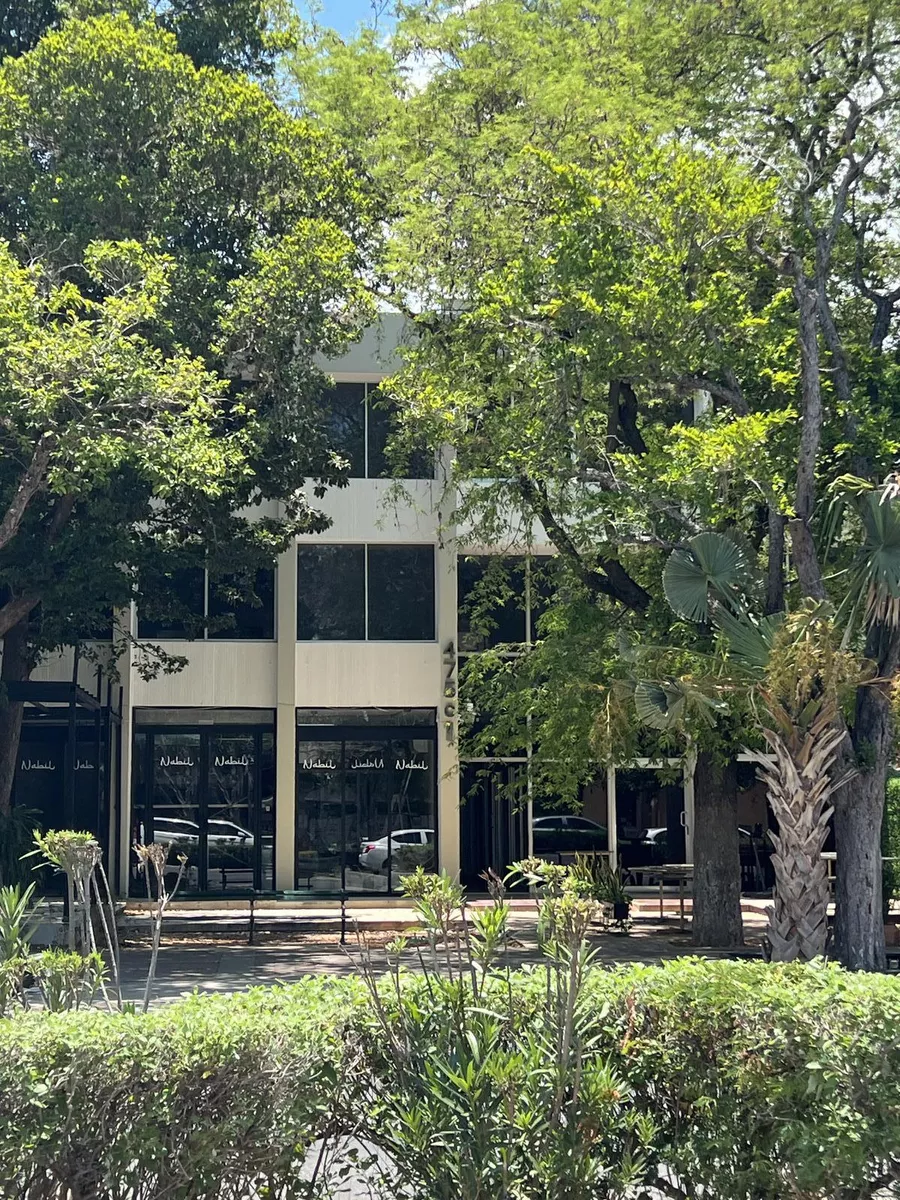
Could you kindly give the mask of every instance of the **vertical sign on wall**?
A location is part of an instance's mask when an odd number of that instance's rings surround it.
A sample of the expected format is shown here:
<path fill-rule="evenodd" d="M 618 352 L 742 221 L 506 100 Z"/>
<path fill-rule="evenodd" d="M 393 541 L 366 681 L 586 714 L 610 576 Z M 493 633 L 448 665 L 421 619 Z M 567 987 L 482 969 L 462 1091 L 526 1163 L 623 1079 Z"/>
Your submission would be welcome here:
<path fill-rule="evenodd" d="M 457 658 L 454 640 L 449 640 L 443 652 L 444 682 L 443 691 L 444 702 L 443 707 L 443 724 L 447 743 L 451 745 L 456 742 L 457 697 Z"/>

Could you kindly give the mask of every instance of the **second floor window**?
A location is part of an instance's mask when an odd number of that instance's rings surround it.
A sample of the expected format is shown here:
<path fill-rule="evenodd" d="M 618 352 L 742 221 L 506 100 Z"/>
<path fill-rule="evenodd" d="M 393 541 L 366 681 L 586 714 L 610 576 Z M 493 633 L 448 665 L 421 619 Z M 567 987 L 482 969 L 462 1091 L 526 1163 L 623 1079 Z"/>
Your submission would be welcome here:
<path fill-rule="evenodd" d="M 173 572 L 170 579 L 171 602 L 164 616 L 138 614 L 138 637 L 143 639 L 180 640 L 191 638 L 211 640 L 273 640 L 275 635 L 275 605 L 274 570 L 266 569 L 257 572 L 253 587 L 260 604 L 252 604 L 241 596 L 237 581 L 229 577 L 213 580 L 203 568 L 182 568 Z"/>
<path fill-rule="evenodd" d="M 298 641 L 433 641 L 435 636 L 435 565 L 433 545 L 367 545 L 310 544 L 298 546 Z"/>
<path fill-rule="evenodd" d="M 396 468 L 387 456 L 387 446 L 393 426 L 394 409 L 373 383 L 341 383 L 336 384 L 325 393 L 329 447 L 348 462 L 350 478 L 388 478 L 399 474 L 404 478 L 429 479 L 434 478 L 433 457 L 424 451 L 414 453 L 406 466 Z"/>

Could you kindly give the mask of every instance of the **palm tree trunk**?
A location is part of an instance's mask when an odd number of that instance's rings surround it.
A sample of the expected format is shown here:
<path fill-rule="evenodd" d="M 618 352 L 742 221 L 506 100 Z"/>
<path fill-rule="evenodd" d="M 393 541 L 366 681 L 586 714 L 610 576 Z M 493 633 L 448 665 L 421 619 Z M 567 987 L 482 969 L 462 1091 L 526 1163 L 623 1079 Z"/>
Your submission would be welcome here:
<path fill-rule="evenodd" d="M 885 956 L 881 885 L 881 830 L 887 774 L 894 748 L 890 695 L 887 687 L 871 683 L 858 689 L 852 731 L 852 742 L 859 768 L 851 786 L 845 786 L 835 795 L 835 838 L 837 854 L 835 937 L 837 956 L 845 967 L 856 970 L 879 970 L 884 968 Z M 889 653 L 879 659 L 879 675 L 889 677 L 896 672 L 896 647 L 889 645 Z M 876 638 L 871 635 L 866 650 L 874 657 Z M 884 639 L 897 636 L 885 631 Z"/>
<path fill-rule="evenodd" d="M 822 856 L 832 810 L 828 802 L 834 789 L 833 772 L 844 733 L 820 719 L 804 733 L 798 732 L 791 745 L 773 730 L 763 730 L 769 749 L 769 756 L 752 751 L 780 829 L 771 835 L 775 849 L 771 862 L 775 875 L 774 905 L 770 915 L 769 936 L 773 961 L 809 960 L 826 953 L 829 889 L 826 866 Z"/>

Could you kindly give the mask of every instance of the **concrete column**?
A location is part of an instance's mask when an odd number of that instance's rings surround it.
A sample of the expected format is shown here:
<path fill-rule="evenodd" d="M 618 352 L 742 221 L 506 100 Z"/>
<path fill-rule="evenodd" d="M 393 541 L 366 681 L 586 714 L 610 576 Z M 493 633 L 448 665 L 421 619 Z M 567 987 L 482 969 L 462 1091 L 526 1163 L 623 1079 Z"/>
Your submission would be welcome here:
<path fill-rule="evenodd" d="M 610 856 L 610 864 L 615 871 L 618 867 L 617 822 L 617 797 L 616 766 L 610 765 L 607 769 L 607 815 L 608 837 L 608 848 Z"/>
<path fill-rule="evenodd" d="M 694 863 L 694 853 L 693 849 L 695 825 L 695 796 L 694 783 L 697 754 L 696 747 L 691 745 L 685 756 L 683 766 L 684 822 L 685 834 L 685 863 Z"/>
<path fill-rule="evenodd" d="M 444 528 L 436 549 L 436 600 L 437 634 L 441 652 L 440 678 L 436 681 L 438 698 L 437 738 L 438 867 L 453 877 L 458 876 L 461 862 L 459 797 L 460 787 L 458 740 L 459 722 L 457 615 L 457 548 L 453 530 Z"/>
<path fill-rule="evenodd" d="M 296 706 L 297 554 L 295 543 L 279 558 L 277 571 L 276 612 L 276 722 L 275 741 L 276 763 L 275 816 L 275 886 L 277 890 L 292 890 L 295 883 L 294 845 L 295 833 L 296 774 L 295 764 L 296 742 Z"/>
<path fill-rule="evenodd" d="M 135 669 L 133 663 L 134 650 L 129 646 L 120 659 L 118 665 L 122 687 L 121 748 L 120 808 L 119 817 L 118 840 L 120 895 L 127 896 L 130 881 L 132 814 L 133 747 L 134 735 L 132 696 L 132 685 Z M 113 618 L 128 628 L 133 635 L 136 631 L 136 610 L 133 604 L 126 609 L 116 611 Z"/>

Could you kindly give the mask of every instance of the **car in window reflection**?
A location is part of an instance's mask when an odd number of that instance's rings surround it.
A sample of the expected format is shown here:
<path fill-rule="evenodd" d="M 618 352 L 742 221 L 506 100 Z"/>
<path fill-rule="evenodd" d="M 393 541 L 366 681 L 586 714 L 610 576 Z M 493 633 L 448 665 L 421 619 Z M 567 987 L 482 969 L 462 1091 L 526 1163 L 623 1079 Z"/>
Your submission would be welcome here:
<path fill-rule="evenodd" d="M 434 851 L 435 833 L 434 829 L 410 829 L 396 831 L 377 839 L 367 839 L 360 843 L 359 864 L 363 869 L 375 872 L 386 871 L 389 859 L 393 858 L 393 866 L 398 869 L 411 870 L 418 865 L 427 866 L 433 858 Z"/>
<path fill-rule="evenodd" d="M 555 814 L 535 817 L 532 822 L 533 851 L 536 855 L 608 850 L 608 831 L 606 827 L 584 817 L 567 814 Z"/>
<path fill-rule="evenodd" d="M 180 844 L 194 845 L 199 842 L 200 829 L 197 823 L 186 819 L 176 818 L 158 818 L 154 820 L 153 831 L 154 842 L 176 846 Z M 231 821 L 216 819 L 209 819 L 207 840 L 210 845 L 239 844 L 245 846 L 252 846 L 254 841 L 253 833 Z M 141 838 L 145 832 L 141 826 Z"/>

